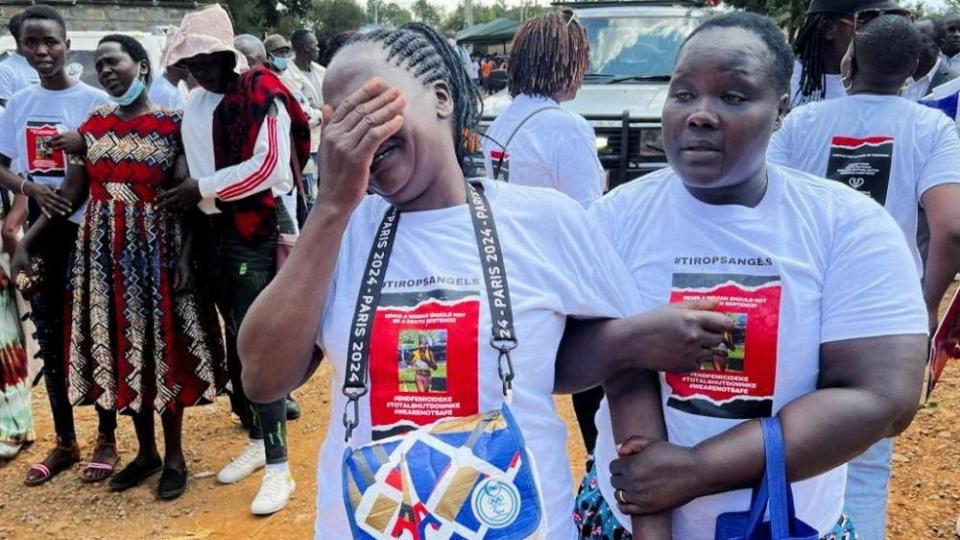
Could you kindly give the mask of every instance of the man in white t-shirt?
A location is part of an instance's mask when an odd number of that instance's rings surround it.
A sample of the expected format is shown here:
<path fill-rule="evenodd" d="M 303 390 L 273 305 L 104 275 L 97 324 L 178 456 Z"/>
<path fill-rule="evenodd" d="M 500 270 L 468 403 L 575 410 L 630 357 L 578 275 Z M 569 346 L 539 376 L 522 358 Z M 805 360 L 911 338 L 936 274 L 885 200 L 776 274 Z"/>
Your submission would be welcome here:
<path fill-rule="evenodd" d="M 938 111 L 912 102 L 897 95 L 903 83 L 915 70 L 921 45 L 920 34 L 905 17 L 882 16 L 858 31 L 854 41 L 849 79 L 852 83 L 849 97 L 805 107 L 791 114 L 773 138 L 768 155 L 771 161 L 842 183 L 859 191 L 884 206 L 899 226 L 910 248 L 916 270 L 924 276 L 923 287 L 931 328 L 935 327 L 940 300 L 960 267 L 960 250 L 956 247 L 960 232 L 960 217 L 956 210 L 960 205 L 960 142 L 955 124 Z M 850 464 L 847 505 L 864 539 L 882 538 L 885 527 L 886 498 L 892 442 L 887 439 Z M 926 210 L 931 236 L 926 271 L 922 266 L 916 238 L 919 205 Z"/>
<path fill-rule="evenodd" d="M 43 262 L 40 284 L 31 296 L 32 316 L 44 365 L 44 374 L 58 441 L 57 447 L 27 472 L 27 485 L 43 483 L 80 459 L 71 406 L 67 395 L 64 353 L 64 301 L 69 253 L 76 238 L 79 216 L 75 214 L 71 223 L 64 219 L 72 211 L 69 203 L 56 192 L 66 175 L 68 166 L 76 166 L 58 143 L 61 133 L 75 130 L 87 119 L 91 110 L 110 101 L 106 93 L 70 78 L 64 70 L 65 58 L 69 45 L 63 20 L 57 12 L 48 6 L 33 6 L 24 11 L 20 23 L 20 48 L 29 64 L 37 69 L 41 84 L 22 89 L 10 98 L 0 119 L 0 184 L 14 193 L 30 197 L 29 223 L 34 223 L 43 214 L 57 217 L 56 230 L 33 256 Z M 100 417 L 100 437 L 91 462 L 102 466 L 98 476 L 111 471 L 118 458 L 114 444 L 115 413 L 101 412 Z"/>
<path fill-rule="evenodd" d="M 561 108 L 560 103 L 574 99 L 588 65 L 588 42 L 584 28 L 568 11 L 551 13 L 526 21 L 515 35 L 509 61 L 511 66 L 509 87 L 513 102 L 496 119 L 486 132 L 482 145 L 486 173 L 488 177 L 528 186 L 554 188 L 586 206 L 603 193 L 604 173 L 596 153 L 595 136 L 592 126 L 582 117 Z M 561 39 L 550 42 L 549 47 L 541 49 L 537 33 L 547 29 L 559 32 Z"/>
<path fill-rule="evenodd" d="M 10 52 L 6 59 L 0 64 L 0 106 L 5 105 L 10 98 L 18 91 L 31 86 L 39 85 L 40 81 L 37 72 L 27 61 L 22 54 L 20 43 L 20 24 L 21 14 L 16 14 L 8 22 L 8 27 L 16 45 L 16 50 Z"/>
<path fill-rule="evenodd" d="M 695 373 L 661 373 L 658 385 L 622 377 L 605 385 L 609 402 L 597 413 L 598 438 L 594 476 L 586 478 L 576 507 L 584 538 L 614 538 L 623 532 L 610 527 L 597 536 L 591 528 L 612 521 L 624 529 L 632 525 L 623 512 L 634 515 L 633 527 L 661 527 L 648 537 L 665 538 L 662 520 L 672 520 L 673 539 L 713 540 L 719 514 L 749 510 L 752 491 L 763 475 L 764 453 L 759 418 L 777 415 L 782 424 L 797 516 L 828 538 L 854 538 L 855 533 L 843 517 L 845 462 L 864 447 L 905 429 L 914 415 L 921 388 L 927 324 L 918 278 L 902 235 L 882 208 L 846 187 L 777 165 L 768 165 L 764 155 L 770 137 L 789 106 L 789 75 L 793 57 L 778 27 L 768 19 L 746 13 L 730 13 L 706 21 L 681 47 L 663 112 L 665 151 L 672 167 L 617 189 L 589 208 L 624 260 L 640 288 L 641 310 L 666 301 L 713 300 L 737 325 L 722 342 L 723 363 L 704 362 Z M 655 416 L 656 407 L 662 410 L 668 442 L 660 441 Z"/>

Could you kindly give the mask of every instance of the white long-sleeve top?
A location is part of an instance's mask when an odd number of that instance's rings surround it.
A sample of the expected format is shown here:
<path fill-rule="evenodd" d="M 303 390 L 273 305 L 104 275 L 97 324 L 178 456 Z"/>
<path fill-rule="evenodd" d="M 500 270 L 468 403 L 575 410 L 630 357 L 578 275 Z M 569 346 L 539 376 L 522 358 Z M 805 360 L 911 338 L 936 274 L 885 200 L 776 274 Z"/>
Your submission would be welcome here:
<path fill-rule="evenodd" d="M 208 214 L 219 213 L 214 201 L 234 201 L 271 189 L 276 196 L 282 196 L 290 192 L 293 186 L 292 174 L 289 166 L 291 153 L 289 136 L 291 121 L 282 102 L 275 101 L 277 115 L 267 117 L 260 129 L 252 157 L 241 163 L 216 170 L 213 134 L 213 113 L 222 100 L 224 95 L 197 88 L 190 93 L 185 106 L 182 127 L 182 138 L 190 175 L 198 181 L 202 200 L 199 204 L 200 209 Z"/>

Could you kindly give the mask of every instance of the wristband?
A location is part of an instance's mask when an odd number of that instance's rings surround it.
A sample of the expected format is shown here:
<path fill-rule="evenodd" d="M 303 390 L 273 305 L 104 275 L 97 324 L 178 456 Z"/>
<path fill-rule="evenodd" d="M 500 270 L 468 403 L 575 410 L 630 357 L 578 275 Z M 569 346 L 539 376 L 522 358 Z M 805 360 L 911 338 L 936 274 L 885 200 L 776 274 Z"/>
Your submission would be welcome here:
<path fill-rule="evenodd" d="M 20 183 L 19 190 L 20 194 L 25 196 L 25 194 L 24 187 L 28 180 L 27 178 L 22 178 Z"/>

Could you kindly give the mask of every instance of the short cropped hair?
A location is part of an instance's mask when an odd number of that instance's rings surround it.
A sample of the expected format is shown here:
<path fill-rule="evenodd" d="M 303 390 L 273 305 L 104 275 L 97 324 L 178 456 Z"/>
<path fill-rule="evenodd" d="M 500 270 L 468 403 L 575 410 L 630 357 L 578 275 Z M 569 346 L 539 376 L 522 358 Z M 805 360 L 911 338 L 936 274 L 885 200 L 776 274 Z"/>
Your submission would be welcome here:
<path fill-rule="evenodd" d="M 763 41 L 772 56 L 768 67 L 770 76 L 778 92 L 787 95 L 790 91 L 790 82 L 794 67 L 794 56 L 782 32 L 771 18 L 747 12 L 735 12 L 715 16 L 705 21 L 688 36 L 680 49 L 696 35 L 707 30 L 718 28 L 739 28 L 751 32 Z"/>
<path fill-rule="evenodd" d="M 21 19 L 19 24 L 17 36 L 19 35 L 24 23 L 29 20 L 47 20 L 52 21 L 58 24 L 62 30 L 63 38 L 66 38 L 67 28 L 65 21 L 59 12 L 55 9 L 49 6 L 43 5 L 34 5 L 29 7 L 20 14 Z"/>

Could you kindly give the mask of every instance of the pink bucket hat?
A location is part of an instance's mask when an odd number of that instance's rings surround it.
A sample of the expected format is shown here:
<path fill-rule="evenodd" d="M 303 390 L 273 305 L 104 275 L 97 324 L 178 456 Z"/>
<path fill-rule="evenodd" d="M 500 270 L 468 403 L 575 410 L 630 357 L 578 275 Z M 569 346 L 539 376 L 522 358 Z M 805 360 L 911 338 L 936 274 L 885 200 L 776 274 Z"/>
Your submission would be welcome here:
<path fill-rule="evenodd" d="M 220 5 L 215 4 L 210 6 L 187 13 L 184 17 L 179 28 L 172 28 L 168 31 L 165 45 L 161 57 L 161 65 L 168 66 L 197 55 L 224 52 L 234 53 L 236 60 L 235 72 L 242 73 L 248 69 L 248 64 L 244 56 L 233 47 L 234 33 L 229 15 Z"/>

